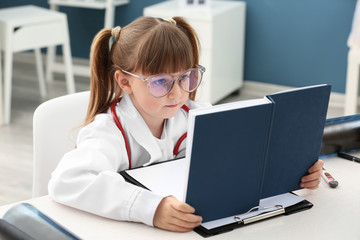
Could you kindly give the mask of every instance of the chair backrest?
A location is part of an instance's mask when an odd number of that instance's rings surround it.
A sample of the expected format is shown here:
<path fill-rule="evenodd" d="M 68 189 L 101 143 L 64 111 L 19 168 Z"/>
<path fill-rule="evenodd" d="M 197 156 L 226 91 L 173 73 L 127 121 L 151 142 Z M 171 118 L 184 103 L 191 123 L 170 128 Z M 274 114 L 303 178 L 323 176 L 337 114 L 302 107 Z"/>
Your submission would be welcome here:
<path fill-rule="evenodd" d="M 87 110 L 89 99 L 89 91 L 72 94 L 52 99 L 43 103 L 35 110 L 33 120 L 33 197 L 43 196 L 48 194 L 47 186 L 51 176 L 52 171 L 55 169 L 58 163 L 65 153 L 75 148 L 77 135 L 82 123 L 84 122 Z"/>

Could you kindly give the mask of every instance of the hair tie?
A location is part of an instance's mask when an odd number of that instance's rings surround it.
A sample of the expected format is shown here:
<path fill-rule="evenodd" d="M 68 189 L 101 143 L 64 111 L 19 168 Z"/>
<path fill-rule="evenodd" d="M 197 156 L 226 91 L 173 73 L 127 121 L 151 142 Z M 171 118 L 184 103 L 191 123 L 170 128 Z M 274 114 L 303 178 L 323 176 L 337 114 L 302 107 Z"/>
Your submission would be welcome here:
<path fill-rule="evenodd" d="M 171 24 L 176 25 L 176 21 L 172 18 L 169 18 L 167 19 L 164 20 L 168 22 Z"/>
<path fill-rule="evenodd" d="M 121 28 L 122 27 L 118 26 L 111 29 L 111 35 L 116 39 L 120 38 L 119 37 L 120 32 Z"/>

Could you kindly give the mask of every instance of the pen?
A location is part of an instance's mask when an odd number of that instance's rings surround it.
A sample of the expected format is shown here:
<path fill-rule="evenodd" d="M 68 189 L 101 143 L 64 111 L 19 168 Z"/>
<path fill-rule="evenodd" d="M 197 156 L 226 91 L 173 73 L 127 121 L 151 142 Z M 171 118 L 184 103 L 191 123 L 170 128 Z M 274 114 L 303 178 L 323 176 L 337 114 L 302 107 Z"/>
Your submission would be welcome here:
<path fill-rule="evenodd" d="M 327 172 L 325 168 L 322 168 L 322 175 L 325 181 L 328 183 L 331 188 L 336 188 L 338 185 L 338 181 L 335 180 L 329 172 Z"/>
<path fill-rule="evenodd" d="M 337 155 L 342 158 L 352 161 L 359 163 L 360 163 L 360 158 L 341 152 L 338 152 Z"/>

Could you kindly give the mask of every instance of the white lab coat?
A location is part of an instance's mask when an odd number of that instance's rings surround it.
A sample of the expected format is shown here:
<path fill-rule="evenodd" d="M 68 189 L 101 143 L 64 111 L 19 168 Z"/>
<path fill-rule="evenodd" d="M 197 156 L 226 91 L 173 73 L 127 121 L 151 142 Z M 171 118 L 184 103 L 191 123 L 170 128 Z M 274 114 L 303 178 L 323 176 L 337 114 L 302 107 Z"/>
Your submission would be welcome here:
<path fill-rule="evenodd" d="M 92 123 L 82 128 L 79 132 L 77 140 L 77 148 L 64 155 L 54 172 L 48 185 L 50 197 L 57 202 L 105 217 L 120 220 L 142 222 L 148 225 L 153 226 L 153 217 L 157 207 L 163 197 L 126 182 L 118 172 L 128 168 L 128 158 L 123 137 L 116 125 L 109 110 L 106 114 L 99 114 Z M 166 120 L 161 139 L 154 137 L 141 116 L 132 103 L 129 96 L 125 94 L 123 98 L 117 105 L 115 109 L 129 141 L 132 161 L 132 167 L 142 166 L 174 158 L 172 151 L 180 136 L 186 132 L 187 118 L 187 113 L 181 109 L 176 116 Z M 186 105 L 191 109 L 206 106 L 206 104 L 188 101 Z M 185 141 L 181 144 L 180 151 L 184 150 L 186 145 Z"/>

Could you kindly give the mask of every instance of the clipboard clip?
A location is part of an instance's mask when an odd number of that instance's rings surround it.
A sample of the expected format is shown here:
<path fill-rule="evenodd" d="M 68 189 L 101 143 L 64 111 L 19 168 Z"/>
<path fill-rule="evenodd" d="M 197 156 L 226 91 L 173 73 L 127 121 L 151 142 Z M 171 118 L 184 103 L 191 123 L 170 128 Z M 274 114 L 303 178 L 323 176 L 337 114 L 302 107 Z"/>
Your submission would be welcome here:
<path fill-rule="evenodd" d="M 238 215 L 234 216 L 234 221 L 235 219 L 238 223 L 247 224 L 265 219 L 285 213 L 285 210 L 282 205 L 275 205 L 271 206 L 267 206 L 265 207 L 261 206 L 257 206 L 252 208 L 248 211 L 245 213 Z M 256 211 L 260 211 L 263 210 L 266 212 L 263 212 L 258 215 L 246 218 L 246 215 L 252 212 Z M 268 212 L 265 211 L 268 210 L 272 209 L 275 208 L 275 210 L 272 210 Z"/>

